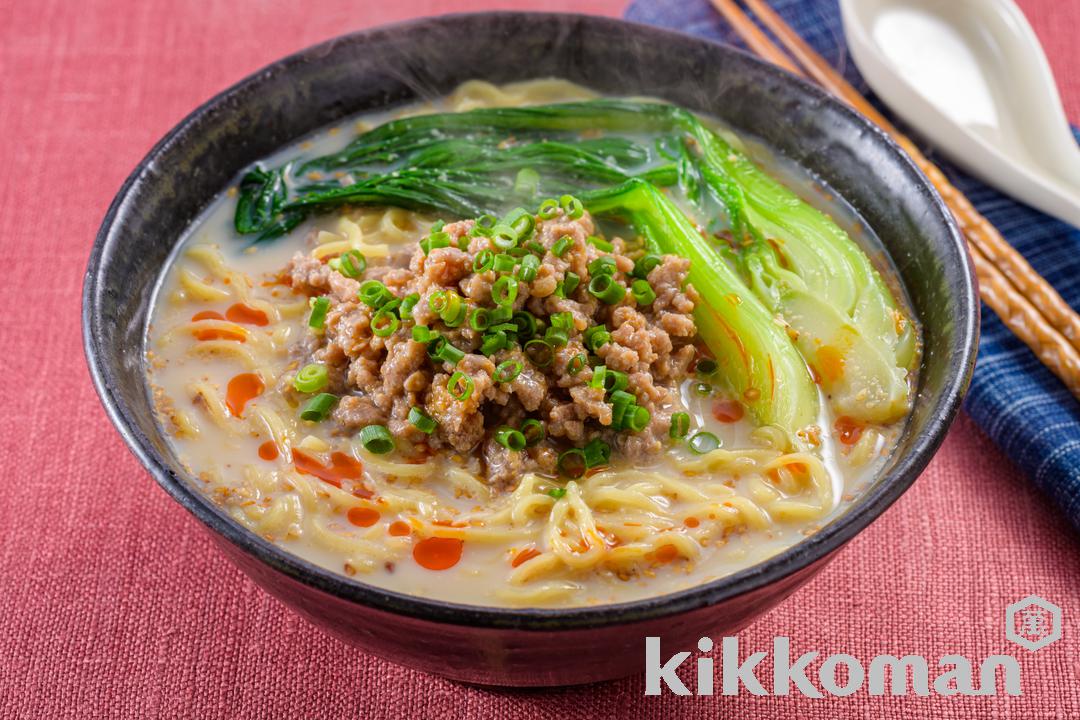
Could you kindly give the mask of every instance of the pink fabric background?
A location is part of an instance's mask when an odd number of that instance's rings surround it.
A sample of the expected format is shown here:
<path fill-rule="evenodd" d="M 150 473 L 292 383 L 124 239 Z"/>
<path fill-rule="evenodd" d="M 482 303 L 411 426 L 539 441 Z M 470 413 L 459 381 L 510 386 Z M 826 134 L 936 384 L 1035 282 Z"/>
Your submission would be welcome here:
<path fill-rule="evenodd" d="M 641 678 L 578 689 L 509 693 L 466 687 L 394 666 L 346 647 L 299 620 L 243 578 L 212 549 L 207 534 L 160 491 L 125 448 L 102 412 L 85 370 L 79 334 L 79 295 L 87 251 L 110 198 L 152 143 L 200 101 L 263 65 L 310 43 L 365 26 L 454 9 L 540 6 L 618 14 L 621 0 L 526 2 L 403 0 L 392 2 L 212 0 L 208 2 L 0 1 L 0 127 L 4 171 L 0 176 L 0 256 L 7 262 L 0 290 L 0 374 L 4 407 L 0 421 L 0 716 L 5 718 L 118 717 L 218 718 L 251 717 L 685 717 L 1079 717 L 1080 709 L 1080 548 L 1077 536 L 966 418 L 960 418 L 928 472 L 902 500 L 848 548 L 818 579 L 742 634 L 743 645 L 767 650 L 774 634 L 790 635 L 796 651 L 848 652 L 866 660 L 879 653 L 966 654 L 1017 653 L 1025 667 L 1022 698 L 869 698 L 864 691 L 848 699 L 644 697 Z M 1051 53 L 1073 121 L 1080 120 L 1080 62 L 1074 53 L 1080 2 L 1021 0 Z M 1033 655 L 1003 640 L 1003 608 L 1029 593 L 1038 593 L 1065 608 L 1065 639 Z"/>

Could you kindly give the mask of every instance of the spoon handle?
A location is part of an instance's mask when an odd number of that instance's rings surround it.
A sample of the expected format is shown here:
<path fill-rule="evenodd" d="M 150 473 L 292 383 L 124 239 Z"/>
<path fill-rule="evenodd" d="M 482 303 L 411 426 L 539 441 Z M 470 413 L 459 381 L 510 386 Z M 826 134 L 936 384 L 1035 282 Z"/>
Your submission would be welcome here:
<path fill-rule="evenodd" d="M 914 144 L 871 105 L 762 0 L 745 0 L 746 4 L 780 41 L 807 73 L 833 95 L 845 101 L 889 134 L 927 176 L 952 212 L 968 242 L 983 300 L 1002 320 L 1066 386 L 1074 397 L 1080 400 L 1080 317 L 1060 296 L 1001 235 L 998 231 Z M 787 55 L 767 38 L 732 0 L 710 0 L 754 51 L 763 58 L 790 71 L 793 65 Z"/>

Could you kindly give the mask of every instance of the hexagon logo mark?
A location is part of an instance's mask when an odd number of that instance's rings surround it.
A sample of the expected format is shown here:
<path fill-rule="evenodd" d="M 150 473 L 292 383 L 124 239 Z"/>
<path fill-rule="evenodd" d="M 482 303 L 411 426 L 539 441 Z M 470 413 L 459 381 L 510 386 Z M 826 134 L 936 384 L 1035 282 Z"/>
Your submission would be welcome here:
<path fill-rule="evenodd" d="M 1033 652 L 1041 649 L 1054 642 L 1062 637 L 1062 611 L 1060 607 L 1036 595 L 1030 595 L 1006 608 L 1006 635 L 1007 639 Z"/>

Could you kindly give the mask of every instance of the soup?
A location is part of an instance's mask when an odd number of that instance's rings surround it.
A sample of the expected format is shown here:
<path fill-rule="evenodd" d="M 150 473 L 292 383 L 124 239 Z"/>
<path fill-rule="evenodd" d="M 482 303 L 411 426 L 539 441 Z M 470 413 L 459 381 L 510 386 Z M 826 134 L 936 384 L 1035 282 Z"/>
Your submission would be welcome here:
<path fill-rule="evenodd" d="M 874 268 L 867 253 L 885 257 L 858 218 L 799 173 L 754 151 L 755 165 L 741 139 L 681 109 L 653 101 L 596 99 L 585 89 L 558 80 L 498 86 L 471 81 L 440 102 L 352 119 L 299 143 L 249 170 L 194 223 L 159 280 L 146 339 L 148 384 L 162 425 L 195 484 L 241 524 L 300 557 L 363 582 L 408 594 L 470 604 L 536 607 L 613 603 L 672 592 L 732 574 L 793 545 L 840 513 L 873 479 L 890 453 L 909 410 L 919 350 L 918 330 L 887 267 Z M 773 177 L 800 187 L 806 202 Z"/>

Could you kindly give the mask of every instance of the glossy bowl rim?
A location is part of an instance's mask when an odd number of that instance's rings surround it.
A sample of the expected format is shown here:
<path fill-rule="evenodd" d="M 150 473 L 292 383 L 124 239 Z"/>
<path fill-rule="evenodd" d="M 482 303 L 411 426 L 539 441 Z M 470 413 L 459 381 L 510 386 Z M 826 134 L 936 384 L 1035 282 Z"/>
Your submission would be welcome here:
<path fill-rule="evenodd" d="M 83 344 L 92 380 L 109 418 L 129 448 L 159 485 L 207 528 L 253 558 L 297 581 L 349 602 L 420 620 L 475 627 L 546 631 L 598 628 L 670 617 L 713 605 L 758 589 L 827 558 L 874 521 L 909 488 L 934 455 L 956 415 L 973 372 L 978 342 L 979 301 L 970 256 L 949 210 L 924 175 L 886 133 L 818 87 L 785 72 L 735 47 L 688 34 L 618 19 L 567 13 L 502 11 L 453 14 L 373 27 L 329 39 L 272 62 L 205 101 L 165 134 L 132 171 L 110 205 L 94 241 L 85 274 L 82 301 Z M 406 33 L 418 27 L 461 19 L 511 16 L 528 23 L 567 21 L 634 28 L 634 32 L 659 42 L 689 42 L 707 46 L 706 52 L 736 54 L 791 88 L 791 93 L 828 104 L 872 135 L 900 160 L 909 181 L 923 192 L 952 243 L 954 258 L 943 258 L 960 264 L 945 269 L 944 276 L 959 279 L 958 304 L 962 310 L 948 355 L 954 363 L 941 393 L 927 397 L 929 418 L 923 433 L 912 441 L 912 449 L 844 513 L 814 534 L 762 562 L 713 581 L 668 594 L 611 604 L 557 608 L 522 608 L 470 605 L 405 594 L 371 585 L 310 563 L 275 545 L 230 518 L 168 465 L 133 421 L 126 403 L 110 387 L 110 368 L 102 361 L 93 330 L 102 319 L 98 301 L 104 257 L 127 197 L 165 148 L 182 138 L 197 121 L 230 98 L 272 73 L 281 73 L 311 57 L 332 52 L 335 44 L 361 42 L 374 33 L 392 31 Z"/>

